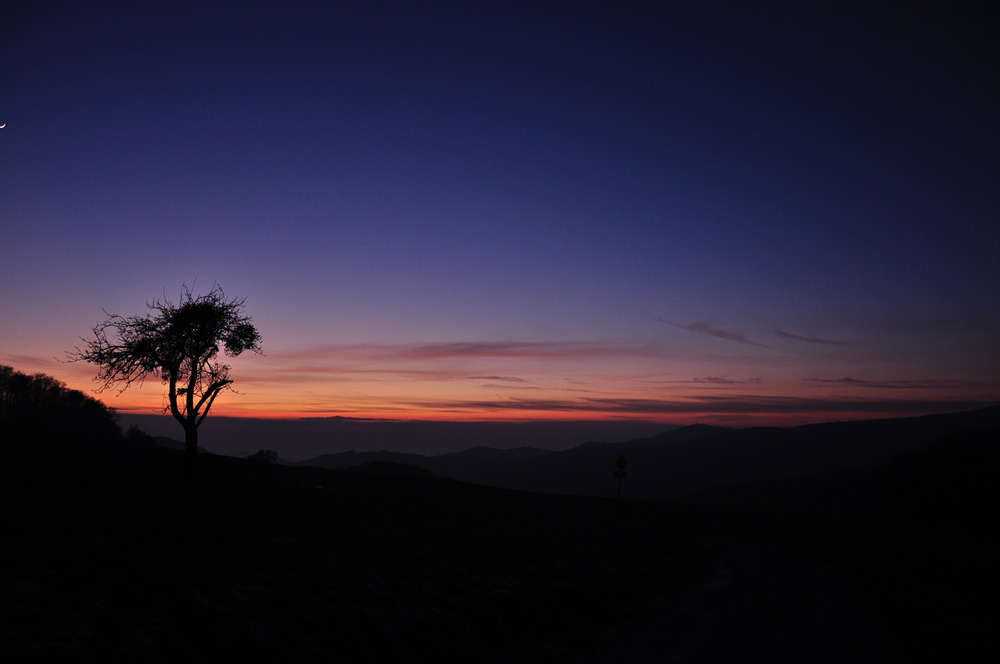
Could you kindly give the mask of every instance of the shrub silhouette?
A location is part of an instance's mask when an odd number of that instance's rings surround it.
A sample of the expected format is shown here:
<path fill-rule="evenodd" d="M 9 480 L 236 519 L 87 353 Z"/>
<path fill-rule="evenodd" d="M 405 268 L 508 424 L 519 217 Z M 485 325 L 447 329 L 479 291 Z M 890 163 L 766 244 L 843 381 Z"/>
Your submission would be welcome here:
<path fill-rule="evenodd" d="M 30 439 L 40 439 L 50 442 L 66 442 L 70 441 L 93 442 L 120 439 L 121 433 L 115 412 L 100 401 L 68 387 L 60 381 L 43 373 L 28 375 L 5 365 L 0 365 L 0 430 L 7 445 L 25 444 Z"/>
<path fill-rule="evenodd" d="M 278 458 L 278 454 L 276 451 L 267 449 L 262 449 L 246 457 L 251 461 L 261 463 L 270 463 L 275 462 Z"/>

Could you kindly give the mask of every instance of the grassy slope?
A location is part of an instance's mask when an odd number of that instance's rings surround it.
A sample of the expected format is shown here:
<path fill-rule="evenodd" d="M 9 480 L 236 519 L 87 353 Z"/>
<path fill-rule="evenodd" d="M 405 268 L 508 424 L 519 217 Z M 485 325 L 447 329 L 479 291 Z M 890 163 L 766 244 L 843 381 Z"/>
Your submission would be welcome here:
<path fill-rule="evenodd" d="M 1000 552 L 992 526 L 1000 490 L 1000 429 L 952 433 L 924 449 L 900 454 L 883 468 L 871 471 L 845 471 L 794 479 L 724 487 L 687 498 L 700 504 L 729 505 L 737 514 L 727 532 L 781 544 L 832 563 L 849 573 L 865 590 L 899 643 L 902 656 L 909 661 L 976 661 L 978 650 L 990 642 L 994 624 L 991 607 L 1000 588 L 993 567 Z"/>
<path fill-rule="evenodd" d="M 239 653 L 325 660 L 340 654 L 347 661 L 438 659 L 446 651 L 473 661 L 608 661 L 608 652 L 622 653 L 622 634 L 649 637 L 647 609 L 660 610 L 716 564 L 711 551 L 733 537 L 770 541 L 846 570 L 867 591 L 910 661 L 969 659 L 990 633 L 988 606 L 998 589 L 991 565 L 998 555 L 991 527 L 997 490 L 999 432 L 988 430 L 949 436 L 884 468 L 730 487 L 703 494 L 690 506 L 518 493 L 425 477 L 384 476 L 248 464 L 242 460 L 207 455 L 199 459 L 201 486 L 193 495 L 178 491 L 179 457 L 176 451 L 149 449 L 76 455 L 39 448 L 28 454 L 10 454 L 0 469 L 0 495 L 6 507 L 0 520 L 0 656 L 64 652 L 73 661 L 126 658 L 201 661 Z M 767 590 L 771 577 L 793 587 L 800 572 L 753 563 L 741 582 Z M 746 603 L 752 616 L 762 606 L 751 593 Z"/>
<path fill-rule="evenodd" d="M 73 661 L 101 661 L 117 657 L 140 660 L 205 661 L 248 655 L 307 661 L 427 660 L 449 651 L 472 661 L 599 659 L 603 650 L 613 646 L 615 627 L 641 621 L 638 606 L 670 593 L 704 572 L 709 556 L 697 539 L 671 528 L 672 518 L 664 506 L 515 493 L 430 478 L 378 477 L 344 473 L 311 474 L 307 483 L 324 489 L 302 489 L 298 469 L 252 466 L 244 461 L 206 456 L 199 459 L 202 483 L 188 495 L 177 489 L 178 453 L 150 449 L 74 455 L 44 453 L 15 455 L 3 468 L 0 489 L 4 504 L 0 551 L 0 656 L 20 658 L 61 654 Z"/>

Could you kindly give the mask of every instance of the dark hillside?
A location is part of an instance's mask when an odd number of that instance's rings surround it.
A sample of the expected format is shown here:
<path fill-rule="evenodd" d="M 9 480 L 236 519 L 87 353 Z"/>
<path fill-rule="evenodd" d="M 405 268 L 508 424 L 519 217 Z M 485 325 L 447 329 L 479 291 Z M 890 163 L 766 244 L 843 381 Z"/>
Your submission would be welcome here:
<path fill-rule="evenodd" d="M 520 450 L 493 450 L 476 448 L 460 453 L 432 456 L 391 452 L 347 452 L 312 458 L 297 465 L 336 469 L 374 462 L 403 463 L 418 466 L 438 476 L 499 487 L 543 493 L 612 497 L 616 496 L 615 463 L 620 454 L 628 458 L 628 477 L 622 484 L 623 498 L 658 499 L 742 483 L 809 476 L 841 470 L 874 468 L 884 464 L 899 452 L 921 449 L 946 434 L 1000 426 L 1000 406 L 968 412 L 912 418 L 827 423 L 789 428 L 761 427 L 738 429 L 700 425 L 680 428 L 652 437 L 617 443 L 589 442 L 559 453 L 531 448 Z"/>
<path fill-rule="evenodd" d="M 514 460 L 542 455 L 550 453 L 550 450 L 530 447 L 521 447 L 504 449 L 500 449 L 483 446 L 478 446 L 459 452 L 451 453 L 440 455 L 443 458 L 464 458 Z"/>
<path fill-rule="evenodd" d="M 151 446 L 78 447 L 73 457 L 54 457 L 43 443 L 0 471 L 0 497 L 8 507 L 0 518 L 0 611 L 0 657 L 7 661 L 54 658 L 69 661 L 210 661 L 245 657 L 302 661 L 437 661 L 443 652 L 467 661 L 601 661 L 616 647 L 618 631 L 646 621 L 645 608 L 677 592 L 708 571 L 712 558 L 701 540 L 672 526 L 679 520 L 667 506 L 518 493 L 409 474 L 350 473 L 278 466 L 204 454 L 199 459 L 198 487 L 190 493 L 180 490 L 180 452 Z"/>
<path fill-rule="evenodd" d="M 429 457 L 417 454 L 385 451 L 367 452 L 350 451 L 323 455 L 295 465 L 300 466 L 307 466 L 331 470 L 340 470 L 371 463 L 391 463 L 417 465 L 426 468 L 426 461 Z"/>
<path fill-rule="evenodd" d="M 482 447 L 475 447 L 465 451 L 433 456 L 388 451 L 370 452 L 345 452 L 323 455 L 293 465 L 304 467 L 314 467 L 332 470 L 348 469 L 377 463 L 386 464 L 403 464 L 419 467 L 437 476 L 475 483 L 496 485 L 495 478 L 504 476 L 507 468 L 518 461 L 552 455 L 551 451 L 534 448 L 501 449 Z"/>
<path fill-rule="evenodd" d="M 462 478 L 520 490 L 577 495 L 615 496 L 616 485 L 613 474 L 617 457 L 624 454 L 628 460 L 628 477 L 623 483 L 623 496 L 648 499 L 669 497 L 744 482 L 800 477 L 838 470 L 873 468 L 888 462 L 896 453 L 924 448 L 938 438 L 952 433 L 1000 426 L 1000 406 L 970 412 L 912 418 L 827 423 L 789 428 L 758 427 L 738 430 L 709 427 L 686 427 L 654 437 L 618 443 L 592 443 L 561 452 L 518 460 L 494 467 L 490 472 Z"/>
<path fill-rule="evenodd" d="M 910 661 L 976 661 L 985 636 L 993 631 L 991 607 L 1000 589 L 993 565 L 1000 553 L 992 526 L 1000 496 L 1000 429 L 963 430 L 944 436 L 924 448 L 900 453 L 879 469 L 840 471 L 799 478 L 742 484 L 698 493 L 684 498 L 694 504 L 726 506 L 735 516 L 730 533 L 779 543 L 831 562 L 850 572 L 872 597 Z"/>
<path fill-rule="evenodd" d="M 712 435 L 736 431 L 732 428 L 701 424 L 692 425 L 681 427 L 653 436 L 641 439 L 646 442 L 667 443 L 672 442 L 692 440 L 706 437 Z"/>
<path fill-rule="evenodd" d="M 0 469 L 0 498 L 7 507 L 0 517 L 0 656 L 5 661 L 211 661 L 234 658 L 306 661 L 438 661 L 450 655 L 463 661 L 626 662 L 662 661 L 873 662 L 926 659 L 968 661 L 992 628 L 987 607 L 998 590 L 990 566 L 999 554 L 990 530 L 1000 462 L 995 408 L 969 414 L 786 429 L 716 430 L 689 428 L 624 444 L 593 443 L 560 453 L 474 451 L 443 457 L 353 457 L 350 472 L 201 454 L 196 487 L 181 488 L 181 451 L 156 446 L 139 434 L 77 430 L 78 438 L 21 417 L 19 435 Z M 521 492 L 428 476 L 424 462 L 475 463 L 480 472 L 549 488 L 611 485 L 615 458 L 622 452 L 630 457 L 628 487 L 657 486 L 649 477 L 671 480 L 665 493 L 687 486 L 703 488 L 681 502 L 624 500 Z M 721 487 L 723 478 L 759 479 Z"/>

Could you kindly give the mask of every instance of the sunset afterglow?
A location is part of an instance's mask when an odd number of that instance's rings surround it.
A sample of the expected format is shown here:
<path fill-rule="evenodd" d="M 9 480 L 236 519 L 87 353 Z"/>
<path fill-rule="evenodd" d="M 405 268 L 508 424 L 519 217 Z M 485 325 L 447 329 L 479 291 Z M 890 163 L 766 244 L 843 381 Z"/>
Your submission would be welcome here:
<path fill-rule="evenodd" d="M 263 356 L 247 354 L 232 361 L 236 393 L 223 393 L 212 414 L 262 418 L 341 417 L 436 420 L 612 420 L 672 423 L 783 424 L 964 410 L 1000 402 L 1000 306 L 995 69 L 979 66 L 996 37 L 964 18 L 939 34 L 937 17 L 812 9 L 674 8 L 673 3 L 372 4 L 316 10 L 311 3 L 243 6 L 222 12 L 199 6 L 25 9 L 1 28 L 0 193 L 0 362 L 92 393 L 94 367 L 64 360 L 105 314 L 143 315 L 146 302 L 219 287 L 241 298 L 262 335 Z M 141 387 L 98 395 L 121 413 L 162 412 L 165 389 L 153 376 Z"/>

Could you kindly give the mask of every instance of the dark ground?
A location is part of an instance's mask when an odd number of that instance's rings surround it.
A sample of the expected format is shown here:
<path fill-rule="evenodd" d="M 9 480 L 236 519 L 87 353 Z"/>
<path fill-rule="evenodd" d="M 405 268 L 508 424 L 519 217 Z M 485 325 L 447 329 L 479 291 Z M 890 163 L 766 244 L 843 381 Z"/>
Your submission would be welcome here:
<path fill-rule="evenodd" d="M 968 659 L 987 640 L 992 584 L 984 578 L 996 551 L 982 527 L 997 470 L 993 432 L 905 459 L 888 470 L 734 488 L 684 504 L 529 494 L 405 474 L 405 468 L 370 468 L 371 474 L 282 467 L 202 455 L 197 489 L 187 492 L 179 487 L 180 456 L 175 451 L 133 447 L 101 451 L 24 447 L 9 455 L 0 472 L 0 533 L 0 656 L 5 661 L 206 661 L 243 656 L 282 661 L 436 661 L 445 656 L 483 662 L 881 662 Z"/>
<path fill-rule="evenodd" d="M 709 569 L 713 555 L 700 538 L 673 528 L 668 510 L 661 505 L 523 494 L 435 479 L 324 472 L 325 487 L 301 488 L 288 469 L 250 465 L 242 460 L 202 457 L 199 488 L 186 494 L 175 484 L 177 455 L 151 449 L 129 461 L 96 468 L 91 460 L 7 468 L 1 490 L 6 508 L 2 516 L 0 653 L 6 661 L 55 658 L 71 661 L 214 661 L 223 656 L 306 661 L 427 661 L 448 654 L 470 661 L 604 661 L 619 629 L 643 622 L 642 602 L 655 602 L 696 584 Z"/>

